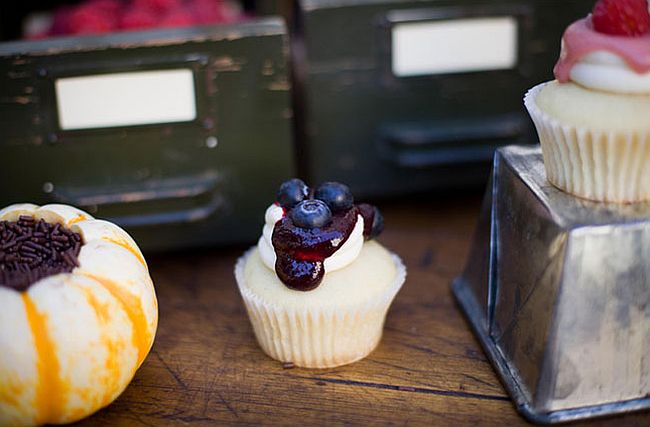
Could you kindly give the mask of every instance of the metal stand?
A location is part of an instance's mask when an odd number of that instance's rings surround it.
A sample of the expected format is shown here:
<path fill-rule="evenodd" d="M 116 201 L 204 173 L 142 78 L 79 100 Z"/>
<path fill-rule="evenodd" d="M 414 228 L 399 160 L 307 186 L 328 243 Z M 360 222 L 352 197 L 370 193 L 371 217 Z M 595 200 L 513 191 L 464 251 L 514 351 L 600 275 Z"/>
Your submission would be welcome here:
<path fill-rule="evenodd" d="M 533 422 L 554 423 L 650 408 L 650 203 L 621 205 L 591 202 L 574 197 L 557 189 L 546 181 L 540 148 L 510 146 L 498 150 L 495 156 L 492 177 L 484 202 L 474 242 L 465 271 L 453 284 L 453 291 L 484 348 L 521 414 Z"/>

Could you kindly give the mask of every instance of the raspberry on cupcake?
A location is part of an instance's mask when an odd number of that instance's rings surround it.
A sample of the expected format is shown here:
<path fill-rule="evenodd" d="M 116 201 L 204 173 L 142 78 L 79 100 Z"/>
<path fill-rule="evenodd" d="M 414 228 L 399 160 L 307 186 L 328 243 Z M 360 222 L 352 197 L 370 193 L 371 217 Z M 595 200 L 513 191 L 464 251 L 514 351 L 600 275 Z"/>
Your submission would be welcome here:
<path fill-rule="evenodd" d="M 525 98 L 525 104 L 536 126 L 541 143 L 548 180 L 561 189 L 580 197 L 597 201 L 630 203 L 650 200 L 650 123 L 647 119 L 650 115 L 650 17 L 647 0 L 599 0 L 594 6 L 592 14 L 571 24 L 564 33 L 560 58 L 554 69 L 556 80 L 541 84 L 529 90 Z"/>

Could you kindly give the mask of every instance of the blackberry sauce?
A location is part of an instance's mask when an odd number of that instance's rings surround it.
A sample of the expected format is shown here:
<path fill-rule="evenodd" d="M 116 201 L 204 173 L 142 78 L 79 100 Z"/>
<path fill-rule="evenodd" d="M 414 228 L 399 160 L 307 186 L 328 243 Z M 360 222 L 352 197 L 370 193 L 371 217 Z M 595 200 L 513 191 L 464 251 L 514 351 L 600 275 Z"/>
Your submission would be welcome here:
<path fill-rule="evenodd" d="M 83 244 L 82 236 L 58 224 L 52 224 L 42 220 L 36 221 L 34 217 L 22 214 L 17 221 L 0 221 L 0 286 L 12 288 L 18 291 L 24 291 L 31 285 L 42 278 L 65 272 L 69 272 L 79 265 L 77 257 Z"/>
<path fill-rule="evenodd" d="M 276 259 L 275 270 L 281 281 L 289 288 L 302 291 L 308 291 L 317 287 L 324 276 L 324 260 L 336 252 L 347 241 L 357 222 L 357 215 L 362 215 L 364 222 L 364 238 L 369 239 L 374 217 L 374 207 L 366 204 L 361 204 L 352 207 L 346 211 L 333 214 L 330 223 L 323 227 L 307 229 L 295 226 L 287 212 L 275 225 L 272 236 L 272 243 L 276 253 Z"/>
<path fill-rule="evenodd" d="M 371 239 L 372 230 L 375 217 L 375 207 L 365 203 L 361 204 L 357 205 L 357 207 L 364 220 L 364 226 L 363 235 L 365 240 Z"/>

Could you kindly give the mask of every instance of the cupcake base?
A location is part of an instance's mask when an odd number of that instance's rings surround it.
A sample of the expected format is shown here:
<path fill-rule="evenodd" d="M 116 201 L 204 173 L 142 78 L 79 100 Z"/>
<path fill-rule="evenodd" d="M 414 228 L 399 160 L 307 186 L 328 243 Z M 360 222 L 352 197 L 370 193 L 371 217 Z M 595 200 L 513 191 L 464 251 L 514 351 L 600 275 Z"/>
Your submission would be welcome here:
<path fill-rule="evenodd" d="M 262 262 L 256 248 L 250 250 L 238 260 L 235 269 L 235 276 L 258 342 L 265 353 L 274 359 L 307 368 L 329 368 L 351 363 L 363 358 L 375 349 L 381 338 L 385 317 L 390 304 L 405 280 L 406 270 L 399 257 L 390 253 L 375 242 L 366 242 L 357 260 L 350 265 L 340 270 L 327 274 L 320 286 L 313 291 L 304 292 L 287 289 Z M 369 276 L 367 283 L 363 281 L 366 271 Z M 344 293 L 339 292 L 347 288 L 352 291 Z"/>
<path fill-rule="evenodd" d="M 650 200 L 650 131 L 642 129 L 597 129 L 573 124 L 548 114 L 539 107 L 537 100 L 541 90 L 554 90 L 555 82 L 539 84 L 529 90 L 524 99 L 525 105 L 536 126 L 543 153 L 547 179 L 558 188 L 577 196 L 596 201 L 630 203 Z M 584 105 L 582 109 L 585 115 L 589 113 L 589 105 Z M 567 105 L 567 109 L 573 111 L 579 106 Z M 589 97 L 598 97 L 598 94 L 590 94 Z M 586 89 L 573 89 L 580 91 L 589 91 Z M 612 97 L 608 94 L 602 95 L 606 97 Z M 613 109 L 612 114 L 618 113 Z"/>

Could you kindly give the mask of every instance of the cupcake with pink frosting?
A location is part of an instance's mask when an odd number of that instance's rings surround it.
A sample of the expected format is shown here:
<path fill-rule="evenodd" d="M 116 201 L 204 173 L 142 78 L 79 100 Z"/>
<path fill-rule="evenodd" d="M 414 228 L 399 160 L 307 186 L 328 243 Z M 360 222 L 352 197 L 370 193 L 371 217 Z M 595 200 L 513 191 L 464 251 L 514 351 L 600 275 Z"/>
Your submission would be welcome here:
<path fill-rule="evenodd" d="M 554 69 L 556 80 L 533 87 L 526 95 L 524 101 L 537 129 L 543 153 L 548 180 L 558 188 L 583 198 L 599 201 L 629 203 L 650 200 L 650 16 L 647 0 L 599 0 L 590 15 L 571 24 L 563 35 L 560 57 Z"/>

